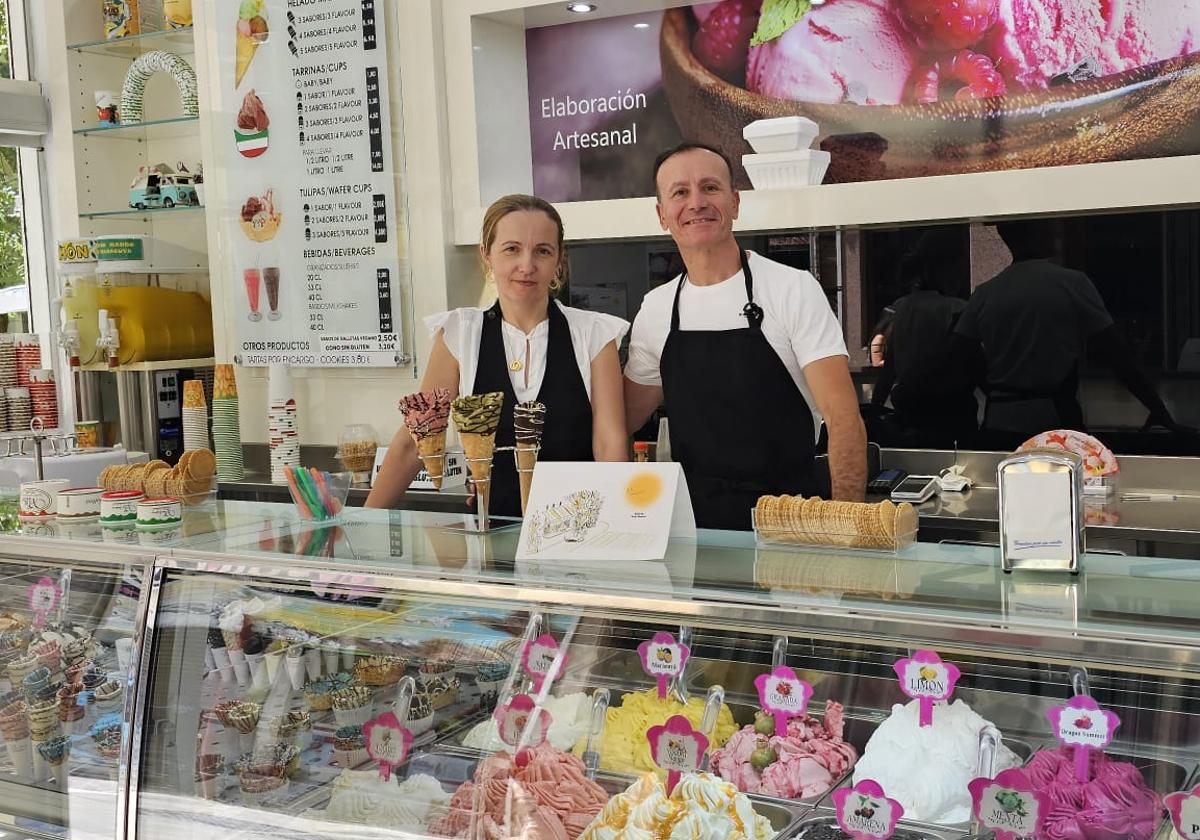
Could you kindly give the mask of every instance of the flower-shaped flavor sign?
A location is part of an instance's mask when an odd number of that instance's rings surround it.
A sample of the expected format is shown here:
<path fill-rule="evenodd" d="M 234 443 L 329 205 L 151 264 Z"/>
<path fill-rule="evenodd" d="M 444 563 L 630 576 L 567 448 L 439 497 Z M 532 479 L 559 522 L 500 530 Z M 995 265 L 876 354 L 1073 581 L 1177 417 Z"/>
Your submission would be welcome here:
<path fill-rule="evenodd" d="M 665 699 L 667 695 L 667 688 L 670 680 L 682 674 L 687 661 L 690 657 L 690 648 L 686 645 L 677 642 L 671 633 L 657 631 L 651 639 L 643 642 L 637 647 L 643 670 L 657 681 L 659 699 Z"/>
<path fill-rule="evenodd" d="M 1176 831 L 1185 840 L 1200 840 L 1200 785 L 1188 791 L 1183 791 L 1170 794 L 1164 798 L 1164 802 L 1170 815 Z"/>
<path fill-rule="evenodd" d="M 836 810 L 838 825 L 855 840 L 885 840 L 893 835 L 898 822 L 904 814 L 904 809 L 898 801 L 887 798 L 882 787 L 874 780 L 863 780 L 852 788 L 842 788 L 834 791 L 832 798 Z"/>
<path fill-rule="evenodd" d="M 1093 698 L 1083 695 L 1077 695 L 1064 706 L 1053 707 L 1046 713 L 1057 739 L 1065 745 L 1074 746 L 1076 779 L 1081 782 L 1089 781 L 1089 755 L 1091 750 L 1097 749 L 1102 750 L 1110 744 L 1120 723 L 1119 717 L 1113 712 L 1100 708 Z"/>
<path fill-rule="evenodd" d="M 499 737 L 504 743 L 513 748 L 518 766 L 524 766 L 528 758 L 527 752 L 529 748 L 536 747 L 546 740 L 552 719 L 548 711 L 538 708 L 532 697 L 526 694 L 517 694 L 494 711 L 494 718 L 497 722 Z"/>
<path fill-rule="evenodd" d="M 28 588 L 28 600 L 29 606 L 35 617 L 34 625 L 39 628 L 45 625 L 48 617 L 58 606 L 62 595 L 62 590 L 58 583 L 48 576 L 44 576 Z"/>
<path fill-rule="evenodd" d="M 548 679 L 552 682 L 565 667 L 568 660 L 567 654 L 563 652 L 558 670 L 551 673 L 560 652 L 558 643 L 550 634 L 544 634 L 526 643 L 522 651 L 521 662 L 523 668 L 533 682 L 535 691 L 540 692 L 544 682 Z"/>
<path fill-rule="evenodd" d="M 932 726 L 934 702 L 947 700 L 953 693 L 962 672 L 954 665 L 943 662 L 936 652 L 929 650 L 918 650 L 912 657 L 899 659 L 893 667 L 899 679 L 901 690 L 907 696 L 919 701 L 919 726 Z"/>
<path fill-rule="evenodd" d="M 646 733 L 653 759 L 658 766 L 668 772 L 666 789 L 669 796 L 673 791 L 683 773 L 694 772 L 699 768 L 702 759 L 708 748 L 709 742 L 707 737 L 695 729 L 685 716 L 675 715 L 668 720 L 665 725 L 650 726 Z"/>
<path fill-rule="evenodd" d="M 754 681 L 759 695 L 760 704 L 763 710 L 775 718 L 775 734 L 780 737 L 785 737 L 787 733 L 787 722 L 789 718 L 802 716 L 806 713 L 809 702 L 813 694 L 812 686 L 799 678 L 790 667 L 780 666 L 767 673 L 759 675 Z"/>
<path fill-rule="evenodd" d="M 378 762 L 380 775 L 385 781 L 389 780 L 393 769 L 404 762 L 410 751 L 413 738 L 411 731 L 402 726 L 393 712 L 387 712 L 365 724 L 363 728 L 365 744 L 369 756 Z"/>
<path fill-rule="evenodd" d="M 1042 825 L 1052 805 L 1043 793 L 1035 790 L 1023 772 L 1018 769 L 1002 771 L 995 779 L 977 778 L 968 785 L 972 799 L 973 815 L 979 820 L 981 825 L 995 832 L 997 840 L 1017 840 L 1023 837 L 1041 836 Z"/>

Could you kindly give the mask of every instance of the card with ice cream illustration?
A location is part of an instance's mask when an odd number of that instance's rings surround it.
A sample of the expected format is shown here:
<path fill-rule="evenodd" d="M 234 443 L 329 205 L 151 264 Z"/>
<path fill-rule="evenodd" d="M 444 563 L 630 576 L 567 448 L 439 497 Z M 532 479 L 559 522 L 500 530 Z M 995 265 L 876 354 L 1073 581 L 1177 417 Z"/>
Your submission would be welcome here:
<path fill-rule="evenodd" d="M 709 742 L 707 737 L 695 729 L 686 716 L 674 715 L 663 725 L 651 726 L 646 732 L 652 757 L 657 765 L 668 772 L 667 787 L 668 794 L 672 792 L 682 774 L 696 771 L 700 767 L 701 761 L 708 748 Z"/>
<path fill-rule="evenodd" d="M 380 775 L 385 781 L 389 779 L 394 768 L 403 764 L 411 748 L 413 737 L 411 731 L 402 726 L 393 712 L 387 712 L 366 723 L 363 728 L 364 738 L 368 755 L 378 763 Z"/>
<path fill-rule="evenodd" d="M 690 655 L 690 647 L 675 641 L 674 636 L 666 632 L 656 632 L 652 638 L 639 644 L 638 651 L 643 670 L 657 681 L 659 699 L 666 699 L 668 682 L 682 674 Z"/>
<path fill-rule="evenodd" d="M 934 703 L 949 700 L 962 673 L 954 664 L 943 662 L 936 652 L 929 650 L 920 650 L 911 656 L 899 660 L 892 666 L 899 679 L 901 690 L 907 696 L 919 701 L 919 722 L 921 726 L 932 726 Z"/>
<path fill-rule="evenodd" d="M 539 745 L 545 741 L 552 722 L 551 715 L 545 709 L 538 707 L 533 698 L 526 694 L 519 694 L 514 696 L 506 703 L 498 707 L 494 713 L 500 739 L 514 750 L 519 762 L 525 750 Z"/>
<path fill-rule="evenodd" d="M 558 643 L 550 634 L 543 634 L 524 645 L 521 656 L 521 665 L 534 684 L 534 690 L 540 692 L 545 681 L 552 681 L 560 674 L 567 664 L 568 656 L 565 651 L 561 651 Z"/>
<path fill-rule="evenodd" d="M 1090 750 L 1096 749 L 1103 750 L 1112 742 L 1116 730 L 1120 725 L 1120 719 L 1115 713 L 1101 708 L 1093 698 L 1085 695 L 1077 695 L 1065 705 L 1053 707 L 1046 714 L 1057 739 L 1065 745 L 1075 747 L 1076 777 L 1082 781 L 1088 781 L 1088 755 Z"/>
<path fill-rule="evenodd" d="M 904 814 L 904 809 L 898 801 L 888 798 L 880 785 L 872 780 L 863 780 L 853 787 L 835 790 L 832 797 L 837 816 L 838 825 L 855 840 L 885 840 L 893 835 L 898 822 Z"/>
<path fill-rule="evenodd" d="M 1017 840 L 1024 837 L 1040 836 L 1043 821 L 1049 810 L 1049 803 L 1044 794 L 1035 790 L 1022 771 L 1014 768 L 1002 772 L 993 779 L 977 778 L 968 785 L 972 800 L 972 813 L 982 826 L 995 832 L 996 840 Z"/>
<path fill-rule="evenodd" d="M 768 673 L 761 674 L 754 680 L 762 709 L 775 719 L 775 734 L 780 737 L 787 736 L 787 722 L 790 718 L 804 716 L 813 693 L 812 685 L 797 676 L 793 669 L 786 666 L 778 666 Z"/>
<path fill-rule="evenodd" d="M 1164 802 L 1176 831 L 1185 840 L 1200 840 L 1200 784 L 1190 790 L 1173 793 L 1164 797 Z"/>

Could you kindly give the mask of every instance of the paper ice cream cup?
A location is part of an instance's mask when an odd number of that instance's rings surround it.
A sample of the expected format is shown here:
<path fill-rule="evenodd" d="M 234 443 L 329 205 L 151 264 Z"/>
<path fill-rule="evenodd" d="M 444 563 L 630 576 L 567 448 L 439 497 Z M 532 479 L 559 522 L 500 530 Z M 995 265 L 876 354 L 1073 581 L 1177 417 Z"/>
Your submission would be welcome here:
<path fill-rule="evenodd" d="M 317 681 L 321 676 L 321 670 L 322 664 L 320 651 L 314 648 L 306 651 L 304 656 L 305 668 L 309 681 Z"/>
<path fill-rule="evenodd" d="M 231 667 L 232 661 L 229 654 L 228 649 L 224 647 L 210 649 L 215 665 L 218 670 Z"/>
<path fill-rule="evenodd" d="M 305 684 L 305 663 L 303 657 L 285 657 L 285 662 L 289 680 L 291 686 L 294 691 L 298 691 L 302 690 Z"/>
<path fill-rule="evenodd" d="M 278 675 L 283 658 L 282 650 L 264 654 L 264 659 L 267 671 L 267 679 L 269 685 L 274 685 Z"/>
<path fill-rule="evenodd" d="M 335 647 L 329 647 L 322 650 L 323 665 L 326 673 L 331 675 L 337 673 L 339 666 L 339 649 Z"/>
<path fill-rule="evenodd" d="M 243 650 L 229 650 L 229 655 L 239 684 L 243 687 L 249 686 L 251 679 L 250 671 L 247 659 Z"/>
<path fill-rule="evenodd" d="M 246 656 L 249 666 L 252 681 L 255 686 L 262 688 L 268 687 L 269 683 L 268 674 L 263 654 L 248 654 Z"/>
<path fill-rule="evenodd" d="M 16 775 L 23 780 L 34 781 L 33 748 L 30 738 L 11 740 L 7 742 L 8 753 L 10 760 L 13 764 Z"/>
<path fill-rule="evenodd" d="M 349 673 L 353 673 L 355 662 L 355 645 L 350 642 L 344 641 L 340 643 L 340 655 L 341 669 Z"/>

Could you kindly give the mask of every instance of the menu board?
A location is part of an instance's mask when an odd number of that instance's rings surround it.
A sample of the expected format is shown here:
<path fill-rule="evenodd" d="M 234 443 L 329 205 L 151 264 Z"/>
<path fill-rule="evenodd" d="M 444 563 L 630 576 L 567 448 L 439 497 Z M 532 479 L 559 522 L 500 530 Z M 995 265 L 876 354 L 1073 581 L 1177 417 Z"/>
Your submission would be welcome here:
<path fill-rule="evenodd" d="M 402 359 L 399 327 L 400 255 L 405 209 L 397 203 L 389 101 L 385 9 L 382 0 L 242 0 L 216 4 L 215 23 L 220 57 L 218 102 L 224 126 L 218 133 L 225 201 L 219 216 L 226 236 L 238 358 L 242 365 L 260 366 L 277 363 L 317 367 L 395 366 Z"/>

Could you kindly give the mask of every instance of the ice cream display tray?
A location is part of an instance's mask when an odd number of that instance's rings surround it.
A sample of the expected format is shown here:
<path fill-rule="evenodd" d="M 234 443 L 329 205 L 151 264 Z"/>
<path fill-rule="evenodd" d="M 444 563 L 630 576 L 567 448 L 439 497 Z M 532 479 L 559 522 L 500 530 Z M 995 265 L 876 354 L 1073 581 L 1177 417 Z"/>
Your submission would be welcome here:
<path fill-rule="evenodd" d="M 407 775 L 426 774 L 438 779 L 446 790 L 453 790 L 463 783 L 473 779 L 477 765 L 487 753 L 446 745 L 438 745 L 411 757 L 408 763 Z M 811 809 L 799 803 L 785 803 L 750 794 L 756 812 L 769 820 L 775 832 L 773 839 L 780 840 L 788 836 L 788 828 Z M 596 773 L 595 781 L 612 796 L 622 793 L 635 781 L 637 777 L 603 772 Z"/>
<path fill-rule="evenodd" d="M 788 831 L 788 840 L 833 840 L 838 837 L 844 840 L 848 836 L 838 827 L 836 817 L 832 809 L 819 808 L 809 816 L 803 818 Z M 966 837 L 966 833 L 949 830 L 936 830 L 910 823 L 902 820 L 897 825 L 895 832 L 892 836 L 893 840 L 961 840 Z"/>

